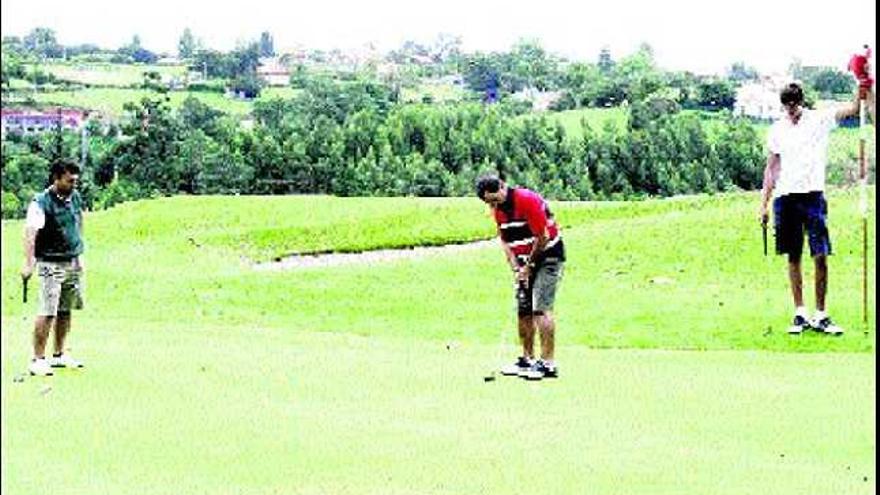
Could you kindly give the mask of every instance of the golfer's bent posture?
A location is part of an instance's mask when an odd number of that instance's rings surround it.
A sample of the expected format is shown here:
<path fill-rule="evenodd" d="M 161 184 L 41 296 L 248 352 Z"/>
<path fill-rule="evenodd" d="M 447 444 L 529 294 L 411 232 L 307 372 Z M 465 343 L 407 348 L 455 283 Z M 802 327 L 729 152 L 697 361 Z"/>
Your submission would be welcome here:
<path fill-rule="evenodd" d="M 799 334 L 805 330 L 812 329 L 832 335 L 842 335 L 843 329 L 833 323 L 826 309 L 826 299 L 828 276 L 827 257 L 832 251 L 826 220 L 828 208 L 824 195 L 829 137 L 830 132 L 840 120 L 859 114 L 859 94 L 854 102 L 843 108 L 817 111 L 803 109 L 804 94 L 799 84 L 791 83 L 781 91 L 780 99 L 786 114 L 773 124 L 768 135 L 768 157 L 765 169 L 759 219 L 765 226 L 768 221 L 768 205 L 772 191 L 776 249 L 776 253 L 788 255 L 788 271 L 795 312 L 789 334 Z M 810 253 L 815 263 L 815 288 L 816 312 L 810 320 L 803 300 L 801 260 L 805 232 L 808 239 Z M 865 97 L 872 108 L 875 97 L 869 86 Z"/>
<path fill-rule="evenodd" d="M 480 177 L 475 184 L 478 197 L 492 208 L 499 238 L 508 262 L 514 274 L 518 313 L 518 330 L 523 353 L 514 364 L 500 370 L 503 375 L 517 375 L 529 379 L 554 378 L 559 375 L 554 359 L 554 341 L 555 325 L 552 312 L 557 286 L 562 275 L 565 258 L 563 244 L 559 228 L 555 222 L 547 204 L 541 196 L 529 189 L 509 187 L 496 175 Z M 536 326 L 540 333 L 541 347 L 540 359 L 534 360 L 534 341 Z"/>
<path fill-rule="evenodd" d="M 29 279 L 36 268 L 41 287 L 33 338 L 33 357 L 28 368 L 32 375 L 44 376 L 53 374 L 52 368 L 79 368 L 83 365 L 64 352 L 64 343 L 71 326 L 71 310 L 83 308 L 81 277 L 83 266 L 81 255 L 83 251 L 82 231 L 83 221 L 81 196 L 75 189 L 80 171 L 78 166 L 71 162 L 56 162 L 52 167 L 53 184 L 42 192 L 37 194 L 29 207 L 25 223 L 24 250 L 25 259 L 21 274 L 23 281 Z M 50 361 L 44 357 L 49 333 L 54 328 L 54 353 Z"/>

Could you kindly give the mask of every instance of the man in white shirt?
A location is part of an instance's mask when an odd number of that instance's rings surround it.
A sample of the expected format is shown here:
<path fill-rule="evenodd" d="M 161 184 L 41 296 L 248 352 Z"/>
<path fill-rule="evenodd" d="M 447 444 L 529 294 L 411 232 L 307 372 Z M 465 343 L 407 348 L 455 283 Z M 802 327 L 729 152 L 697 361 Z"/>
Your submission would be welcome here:
<path fill-rule="evenodd" d="M 828 277 L 827 256 L 831 254 L 831 243 L 826 221 L 827 205 L 824 196 L 829 135 L 840 120 L 859 114 L 859 101 L 861 96 L 865 96 L 872 119 L 874 112 L 874 95 L 872 87 L 861 84 L 854 101 L 845 107 L 820 111 L 803 109 L 804 99 L 802 88 L 797 83 L 791 83 L 779 95 L 786 114 L 771 126 L 768 136 L 768 157 L 765 169 L 759 220 L 766 226 L 768 219 L 768 204 L 772 192 L 773 200 L 776 253 L 788 255 L 789 279 L 796 312 L 788 333 L 799 334 L 806 329 L 813 329 L 832 335 L 841 335 L 844 330 L 833 323 L 826 310 L 825 303 Z M 805 231 L 808 237 L 810 252 L 815 264 L 815 284 L 816 312 L 810 321 L 803 299 L 801 260 Z"/>

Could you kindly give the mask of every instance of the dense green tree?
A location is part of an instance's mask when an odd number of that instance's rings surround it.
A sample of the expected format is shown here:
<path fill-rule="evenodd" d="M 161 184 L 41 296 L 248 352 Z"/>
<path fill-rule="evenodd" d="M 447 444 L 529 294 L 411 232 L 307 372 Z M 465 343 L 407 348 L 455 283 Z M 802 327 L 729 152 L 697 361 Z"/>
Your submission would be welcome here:
<path fill-rule="evenodd" d="M 184 29 L 178 43 L 178 54 L 181 59 L 189 59 L 193 57 L 197 50 L 197 43 L 189 27 Z"/>
<path fill-rule="evenodd" d="M 269 32 L 265 31 L 260 34 L 259 49 L 259 55 L 262 57 L 271 57 L 275 55 L 273 36 Z"/>
<path fill-rule="evenodd" d="M 43 27 L 36 27 L 29 32 L 23 39 L 23 46 L 25 50 L 37 56 L 49 58 L 62 58 L 64 49 L 57 41 L 55 31 L 49 28 Z"/>

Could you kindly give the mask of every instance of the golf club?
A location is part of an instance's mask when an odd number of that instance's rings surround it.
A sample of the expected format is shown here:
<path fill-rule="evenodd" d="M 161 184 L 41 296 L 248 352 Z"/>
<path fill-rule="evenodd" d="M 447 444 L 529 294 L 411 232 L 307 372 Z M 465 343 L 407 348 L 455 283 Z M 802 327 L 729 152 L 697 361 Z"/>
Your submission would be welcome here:
<path fill-rule="evenodd" d="M 504 341 L 505 329 L 502 327 L 499 337 L 498 345 L 495 359 L 492 366 L 490 373 L 484 376 L 484 382 L 490 382 L 495 381 L 496 377 L 496 368 L 500 362 L 502 358 L 503 349 L 504 345 Z M 517 288 L 522 290 L 522 282 L 517 282 Z M 522 291 L 518 289 L 517 294 L 517 298 L 521 297 Z"/>
<path fill-rule="evenodd" d="M 22 300 L 25 305 L 27 302 L 27 286 L 29 277 L 22 276 Z M 13 378 L 13 383 L 23 383 L 28 373 L 26 369 L 25 371 L 15 374 Z M 22 316 L 22 324 L 24 324 L 26 320 L 26 316 Z"/>
<path fill-rule="evenodd" d="M 502 357 L 502 353 L 504 344 L 504 335 L 506 330 L 502 325 L 502 329 L 499 335 L 499 339 L 498 343 L 497 350 L 490 372 L 484 376 L 484 382 L 490 382 L 495 381 L 496 377 L 496 368 Z"/>
<path fill-rule="evenodd" d="M 767 221 L 765 218 L 762 222 L 762 226 L 763 248 L 763 254 L 765 258 L 765 260 L 768 255 L 767 238 Z"/>

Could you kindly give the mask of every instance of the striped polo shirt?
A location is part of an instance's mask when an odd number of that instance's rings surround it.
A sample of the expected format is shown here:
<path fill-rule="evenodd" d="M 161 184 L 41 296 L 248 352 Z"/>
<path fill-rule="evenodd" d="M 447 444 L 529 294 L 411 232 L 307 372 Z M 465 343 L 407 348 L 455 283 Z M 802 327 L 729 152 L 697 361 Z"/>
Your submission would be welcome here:
<path fill-rule="evenodd" d="M 543 252 L 538 255 L 534 262 L 538 263 L 548 258 L 554 258 L 560 261 L 565 261 L 564 248 L 559 227 L 555 221 L 547 203 L 539 194 L 527 189 L 510 187 L 505 202 L 493 210 L 495 220 L 499 228 L 502 240 L 511 250 L 521 264 L 527 261 L 536 240 L 536 234 L 546 230 L 548 240 Z"/>

